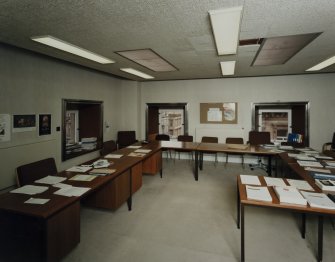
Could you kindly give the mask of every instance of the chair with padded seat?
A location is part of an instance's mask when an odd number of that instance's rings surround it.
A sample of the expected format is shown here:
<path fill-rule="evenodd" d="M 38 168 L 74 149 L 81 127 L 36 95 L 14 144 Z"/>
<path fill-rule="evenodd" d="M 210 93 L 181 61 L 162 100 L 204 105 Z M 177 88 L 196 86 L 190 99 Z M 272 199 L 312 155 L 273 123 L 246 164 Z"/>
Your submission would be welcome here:
<path fill-rule="evenodd" d="M 156 141 L 170 141 L 170 136 L 166 134 L 157 134 L 155 138 Z M 170 150 L 166 148 L 162 148 L 162 151 L 165 152 L 166 152 L 167 156 L 167 160 L 169 157 L 170 154 L 170 159 L 172 159 L 171 155 L 171 151 Z"/>
<path fill-rule="evenodd" d="M 17 174 L 16 178 L 18 187 L 24 186 L 25 185 L 34 183 L 34 181 L 40 179 L 49 175 L 54 175 L 58 174 L 56 164 L 54 158 L 48 158 L 46 159 L 41 160 L 31 163 L 27 164 L 17 167 L 16 172 L 17 170 Z"/>
<path fill-rule="evenodd" d="M 118 131 L 117 136 L 117 145 L 118 149 L 120 149 L 126 147 L 135 143 L 139 141 L 136 138 L 136 132 L 134 131 Z"/>
<path fill-rule="evenodd" d="M 252 146 L 257 146 L 265 144 L 272 144 L 270 132 L 264 131 L 250 131 L 249 134 L 249 139 L 248 143 Z M 258 168 L 268 171 L 267 169 L 267 165 L 263 163 L 262 164 L 262 159 L 263 158 L 259 157 L 258 158 L 257 164 L 249 164 L 250 169 L 253 170 L 256 168 Z"/>
<path fill-rule="evenodd" d="M 117 145 L 115 141 L 114 140 L 111 140 L 103 142 L 103 145 L 101 150 L 100 151 L 100 155 L 103 156 L 113 152 L 117 150 Z"/>
<path fill-rule="evenodd" d="M 226 143 L 227 144 L 242 144 L 240 145 L 244 144 L 244 142 L 243 138 L 233 137 L 228 137 L 227 136 L 225 144 Z M 236 153 L 230 152 L 232 153 L 226 153 L 226 161 L 225 165 L 227 165 L 228 161 L 229 154 L 230 155 L 241 155 L 242 162 L 242 166 L 244 169 L 244 155 L 242 154 Z"/>
<path fill-rule="evenodd" d="M 218 143 L 218 137 L 203 136 L 201 140 L 201 143 Z M 215 157 L 214 165 L 216 166 L 217 162 L 218 162 L 217 153 L 218 152 L 204 151 L 202 152 L 200 152 L 200 160 L 202 164 L 203 162 L 203 155 L 205 154 L 214 155 Z"/>
<path fill-rule="evenodd" d="M 193 142 L 193 136 L 189 135 L 179 135 L 177 138 L 178 141 L 181 142 Z M 178 153 L 179 159 L 180 161 L 180 153 L 189 153 L 191 154 L 191 158 L 193 161 L 193 154 L 192 150 L 191 152 L 186 150 L 180 149 L 175 149 L 175 152 Z"/>

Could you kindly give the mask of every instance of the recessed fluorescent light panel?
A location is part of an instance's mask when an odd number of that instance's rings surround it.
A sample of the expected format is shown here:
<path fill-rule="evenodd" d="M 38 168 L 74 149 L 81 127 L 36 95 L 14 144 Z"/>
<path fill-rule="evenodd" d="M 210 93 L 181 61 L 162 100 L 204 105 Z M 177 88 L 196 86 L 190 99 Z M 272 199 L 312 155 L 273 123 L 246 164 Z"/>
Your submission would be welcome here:
<path fill-rule="evenodd" d="M 240 29 L 240 25 L 242 10 L 242 6 L 238 6 L 240 7 L 235 7 L 231 8 L 216 10 L 209 11 L 210 18 L 213 32 L 217 49 L 218 55 L 227 55 L 236 54 L 237 50 L 239 34 Z"/>
<path fill-rule="evenodd" d="M 262 66 L 279 65 L 284 64 L 297 53 L 301 50 L 322 33 L 309 33 L 311 34 L 306 34 L 276 37 L 266 38 L 262 41 L 262 44 L 252 64 L 254 66 Z"/>
<path fill-rule="evenodd" d="M 115 61 L 109 59 L 99 55 L 92 52 L 76 46 L 72 44 L 68 43 L 64 41 L 51 36 L 41 36 L 39 37 L 31 37 L 32 40 L 52 47 L 75 55 L 80 56 L 85 58 L 102 64 L 106 64 L 115 63 Z"/>
<path fill-rule="evenodd" d="M 220 62 L 221 67 L 222 75 L 226 76 L 229 75 L 234 75 L 235 67 L 235 65 L 236 61 L 223 61 L 225 62 Z"/>
<path fill-rule="evenodd" d="M 317 71 L 325 68 L 335 63 L 335 56 L 334 56 L 330 58 L 310 68 L 305 71 Z"/>
<path fill-rule="evenodd" d="M 153 79 L 154 77 L 144 73 L 140 71 L 136 70 L 132 68 L 121 68 L 120 70 L 125 72 L 131 74 L 138 76 L 145 79 Z"/>
<path fill-rule="evenodd" d="M 141 49 L 137 50 L 132 50 L 115 52 L 118 54 L 132 61 L 153 71 L 158 72 L 166 72 L 177 71 L 177 69 L 152 50 L 150 49 Z"/>

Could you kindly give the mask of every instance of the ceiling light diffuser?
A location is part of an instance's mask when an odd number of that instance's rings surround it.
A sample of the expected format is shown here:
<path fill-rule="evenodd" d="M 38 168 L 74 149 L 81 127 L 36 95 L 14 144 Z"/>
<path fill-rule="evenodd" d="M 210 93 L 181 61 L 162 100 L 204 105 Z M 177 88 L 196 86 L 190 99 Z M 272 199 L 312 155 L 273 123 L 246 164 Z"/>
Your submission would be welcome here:
<path fill-rule="evenodd" d="M 140 71 L 136 70 L 132 68 L 120 68 L 120 70 L 125 72 L 131 74 L 138 76 L 145 79 L 153 79 L 154 77 L 144 73 Z"/>
<path fill-rule="evenodd" d="M 330 58 L 310 68 L 305 71 L 317 71 L 325 68 L 335 63 L 335 56 L 334 56 Z"/>
<path fill-rule="evenodd" d="M 64 41 L 51 36 L 39 36 L 37 37 L 31 37 L 32 40 L 52 47 L 72 54 L 83 57 L 90 60 L 103 64 L 107 64 L 114 63 L 116 62 L 112 60 L 89 51 Z"/>
<path fill-rule="evenodd" d="M 221 67 L 222 75 L 226 76 L 229 75 L 234 75 L 235 67 L 235 65 L 236 61 L 223 61 L 225 62 L 220 62 Z"/>
<path fill-rule="evenodd" d="M 218 55 L 225 55 L 236 54 L 237 50 L 239 34 L 240 29 L 240 25 L 242 10 L 242 6 L 238 6 L 240 7 L 235 7 L 231 8 L 216 10 L 209 11 L 210 18 Z"/>

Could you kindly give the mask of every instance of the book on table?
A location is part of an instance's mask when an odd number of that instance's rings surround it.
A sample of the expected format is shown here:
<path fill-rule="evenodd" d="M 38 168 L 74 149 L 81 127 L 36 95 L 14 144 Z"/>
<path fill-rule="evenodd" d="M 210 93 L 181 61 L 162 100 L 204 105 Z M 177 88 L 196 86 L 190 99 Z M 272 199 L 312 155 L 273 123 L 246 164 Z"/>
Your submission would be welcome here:
<path fill-rule="evenodd" d="M 326 194 L 322 193 L 309 192 L 301 191 L 301 193 L 305 198 L 310 206 L 314 208 L 335 209 L 335 204 Z"/>
<path fill-rule="evenodd" d="M 318 167 L 322 168 L 323 167 L 322 164 L 316 161 L 309 161 L 301 160 L 297 160 L 297 162 L 300 166 L 305 167 Z"/>
<path fill-rule="evenodd" d="M 267 187 L 263 187 L 257 186 L 246 185 L 246 189 L 247 199 L 252 200 L 263 201 L 272 202 L 272 198 Z"/>
<path fill-rule="evenodd" d="M 315 179 L 315 183 L 321 190 L 326 191 L 335 191 L 335 182 L 334 180 L 326 179 Z"/>
<path fill-rule="evenodd" d="M 330 174 L 322 173 L 312 172 L 308 172 L 308 173 L 311 177 L 315 179 L 326 180 L 334 180 L 335 182 L 335 174 L 328 173 Z"/>
<path fill-rule="evenodd" d="M 300 190 L 305 190 L 314 191 L 314 189 L 312 187 L 307 181 L 303 180 L 287 179 L 287 181 L 291 186 L 295 187 Z"/>
<path fill-rule="evenodd" d="M 257 185 L 261 185 L 260 181 L 259 180 L 258 176 L 249 175 L 245 175 L 241 174 L 240 176 L 241 182 L 242 184 Z"/>
<path fill-rule="evenodd" d="M 307 200 L 302 196 L 297 188 L 290 186 L 283 186 L 285 187 L 279 186 L 274 186 L 274 190 L 280 202 L 280 203 L 291 204 L 302 205 L 306 206 L 307 204 Z"/>
<path fill-rule="evenodd" d="M 281 178 L 268 177 L 264 177 L 265 183 L 266 181 L 267 186 L 286 186 L 286 185 L 283 179 Z"/>

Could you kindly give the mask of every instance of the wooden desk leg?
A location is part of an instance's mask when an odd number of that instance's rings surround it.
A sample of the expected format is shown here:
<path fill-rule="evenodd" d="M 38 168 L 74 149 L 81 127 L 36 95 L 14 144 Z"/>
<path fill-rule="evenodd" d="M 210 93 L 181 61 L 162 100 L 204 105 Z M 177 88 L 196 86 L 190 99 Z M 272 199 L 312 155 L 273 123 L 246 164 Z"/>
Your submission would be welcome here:
<path fill-rule="evenodd" d="M 132 169 L 130 169 L 129 176 L 129 189 L 130 193 L 128 198 L 127 201 L 128 210 L 131 211 L 132 209 Z"/>
<path fill-rule="evenodd" d="M 194 175 L 195 173 L 195 180 L 198 181 L 198 171 L 199 165 L 198 167 L 199 163 L 199 160 L 198 162 L 199 158 L 199 154 L 198 151 L 195 151 L 195 168 L 194 173 L 195 171 Z"/>
<path fill-rule="evenodd" d="M 323 217 L 324 216 L 320 215 L 318 217 L 318 254 L 317 261 L 320 262 L 322 261 L 323 257 Z"/>
<path fill-rule="evenodd" d="M 306 215 L 307 214 L 303 213 L 301 215 L 302 222 L 301 220 L 302 224 L 302 228 L 301 235 L 303 239 L 305 239 L 306 227 Z"/>
<path fill-rule="evenodd" d="M 237 184 L 237 228 L 240 229 L 240 213 L 241 205 L 240 201 L 239 188 Z"/>
<path fill-rule="evenodd" d="M 244 237 L 245 231 L 244 233 L 245 228 L 244 213 L 244 205 L 242 204 L 240 205 L 241 219 L 241 262 L 244 262 L 245 260 L 245 242 L 244 244 L 245 240 Z"/>

